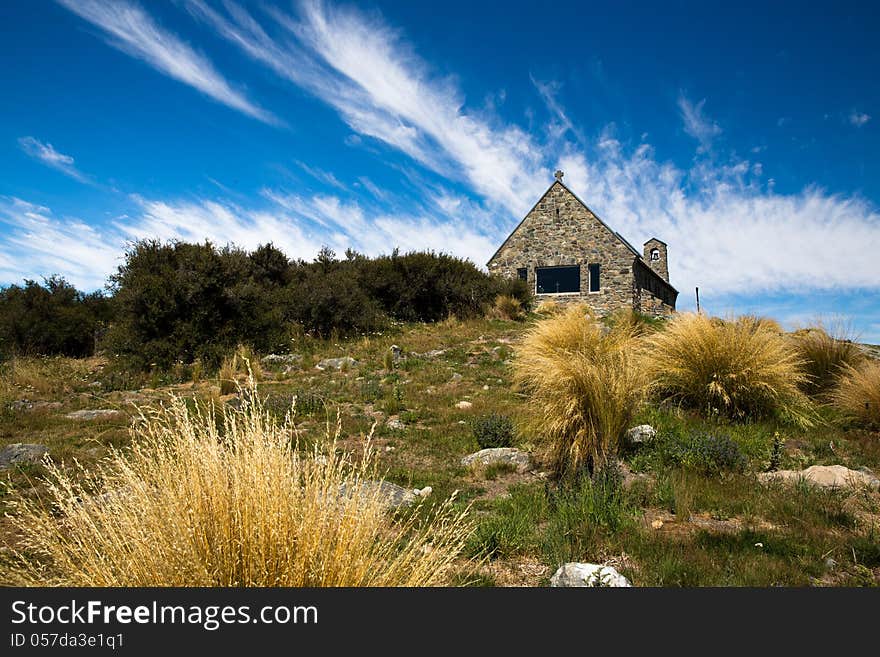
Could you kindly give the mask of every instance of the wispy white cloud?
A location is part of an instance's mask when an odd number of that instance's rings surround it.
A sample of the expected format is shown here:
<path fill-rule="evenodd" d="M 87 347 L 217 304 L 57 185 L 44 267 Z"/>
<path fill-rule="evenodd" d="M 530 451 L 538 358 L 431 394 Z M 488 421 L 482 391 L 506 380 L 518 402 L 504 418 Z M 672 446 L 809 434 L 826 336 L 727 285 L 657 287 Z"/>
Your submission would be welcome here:
<path fill-rule="evenodd" d="M 752 167 L 746 160 L 723 166 L 695 165 L 687 171 L 656 159 L 651 147 L 643 144 L 631 151 L 612 138 L 605 138 L 588 160 L 581 151 L 569 151 L 561 162 L 567 181 L 575 191 L 585 190 L 590 207 L 635 244 L 655 235 L 670 244 L 670 276 L 679 290 L 691 290 L 699 284 L 701 291 L 716 294 L 754 294 L 783 290 L 877 289 L 880 284 L 880 263 L 875 256 L 880 248 L 880 214 L 868 201 L 831 194 L 812 186 L 796 194 L 780 195 L 762 187 Z"/>
<path fill-rule="evenodd" d="M 721 127 L 713 120 L 705 115 L 703 109 L 706 102 L 705 98 L 694 104 L 682 91 L 678 98 L 678 105 L 684 125 L 684 131 L 690 136 L 698 140 L 700 144 L 698 152 L 707 152 L 711 148 L 713 140 L 722 133 Z"/>
<path fill-rule="evenodd" d="M 0 282 L 19 282 L 24 278 L 38 280 L 45 275 L 62 274 L 81 289 L 100 289 L 106 281 L 106 276 L 115 271 L 124 247 L 124 240 L 108 240 L 100 230 L 79 219 L 64 219 L 54 216 L 50 209 L 13 197 L 0 197 L 0 223 L 5 225 L 3 239 L 0 243 Z"/>
<path fill-rule="evenodd" d="M 466 110 L 463 97 L 451 78 L 432 74 L 428 65 L 415 54 L 398 32 L 373 15 L 369 16 L 355 9 L 335 7 L 313 0 L 301 2 L 299 16 L 291 16 L 271 7 L 267 11 L 287 37 L 272 37 L 257 19 L 232 1 L 225 3 L 226 13 L 221 13 L 200 0 L 188 0 L 187 6 L 192 14 L 214 28 L 217 33 L 286 80 L 300 86 L 332 106 L 355 132 L 378 140 L 402 152 L 441 175 L 468 183 L 477 193 L 515 214 L 526 210 L 535 194 L 540 192 L 548 173 L 543 166 L 543 153 L 532 137 L 521 128 Z"/>
<path fill-rule="evenodd" d="M 298 160 L 295 162 L 297 166 L 314 179 L 329 186 L 344 191 L 348 190 L 346 185 L 340 181 L 333 173 Z"/>
<path fill-rule="evenodd" d="M 31 136 L 20 137 L 18 141 L 21 148 L 26 154 L 48 166 L 55 169 L 80 182 L 93 185 L 92 179 L 77 169 L 73 157 L 57 151 L 50 143 L 44 143 Z"/>
<path fill-rule="evenodd" d="M 852 110 L 848 116 L 848 120 L 850 124 L 858 128 L 864 126 L 872 117 L 866 113 L 855 110 Z"/>
<path fill-rule="evenodd" d="M 274 125 L 281 123 L 274 115 L 255 104 L 241 91 L 234 88 L 215 68 L 208 58 L 194 49 L 171 32 L 162 28 L 137 4 L 120 0 L 56 0 L 59 4 L 104 31 L 108 44 L 129 55 L 145 62 L 160 72 L 194 88 L 216 101 L 261 121 Z"/>
<path fill-rule="evenodd" d="M 562 105 L 557 98 L 562 86 L 558 81 L 540 81 L 530 74 L 530 80 L 548 109 L 551 118 L 547 128 L 549 138 L 555 141 L 563 138 L 567 134 L 571 134 L 581 143 L 585 142 L 584 134 L 580 128 L 575 126 Z"/>

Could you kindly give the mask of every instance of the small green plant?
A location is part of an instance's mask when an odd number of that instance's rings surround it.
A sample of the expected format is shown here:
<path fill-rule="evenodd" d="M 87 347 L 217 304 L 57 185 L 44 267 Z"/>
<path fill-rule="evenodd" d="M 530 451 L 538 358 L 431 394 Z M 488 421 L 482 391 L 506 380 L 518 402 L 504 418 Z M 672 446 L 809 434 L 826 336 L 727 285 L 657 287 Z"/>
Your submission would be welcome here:
<path fill-rule="evenodd" d="M 497 413 L 492 414 L 474 419 L 471 424 L 474 437 L 481 449 L 507 447 L 512 446 L 515 435 L 514 423 L 508 416 Z"/>
<path fill-rule="evenodd" d="M 405 409 L 403 389 L 399 384 L 395 384 L 392 389 L 390 395 L 384 400 L 383 409 L 388 415 L 393 415 L 398 414 Z"/>
<path fill-rule="evenodd" d="M 360 382 L 360 399 L 364 402 L 373 402 L 381 398 L 383 394 L 381 383 L 373 379 L 366 379 Z"/>
<path fill-rule="evenodd" d="M 768 466 L 767 471 L 776 471 L 781 467 L 782 451 L 784 443 L 780 436 L 778 430 L 774 435 L 771 451 L 770 461 Z"/>

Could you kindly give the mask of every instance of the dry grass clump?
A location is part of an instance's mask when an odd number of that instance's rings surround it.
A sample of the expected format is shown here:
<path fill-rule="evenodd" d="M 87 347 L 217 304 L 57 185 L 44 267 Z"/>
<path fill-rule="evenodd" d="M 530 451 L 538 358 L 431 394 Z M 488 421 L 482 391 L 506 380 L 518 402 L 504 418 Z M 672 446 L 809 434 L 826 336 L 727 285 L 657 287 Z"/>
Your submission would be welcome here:
<path fill-rule="evenodd" d="M 2 364 L 0 371 L 0 385 L 11 394 L 20 395 L 22 391 L 32 391 L 41 395 L 52 395 L 69 393 L 85 386 L 91 381 L 95 370 L 104 362 L 99 358 L 76 359 L 62 356 L 42 357 L 24 357 L 16 356 Z"/>
<path fill-rule="evenodd" d="M 812 426 L 815 414 L 809 400 L 800 388 L 807 380 L 797 353 L 789 341 L 776 328 L 775 322 L 758 321 L 750 317 L 727 321 L 692 313 L 681 313 L 672 318 L 663 330 L 645 338 L 644 366 L 650 374 L 654 392 L 663 399 L 710 414 L 719 414 L 735 419 L 758 418 L 772 416 L 804 426 Z"/>
<path fill-rule="evenodd" d="M 24 538 L 7 578 L 20 585 L 111 586 L 426 586 L 448 584 L 471 527 L 464 513 L 453 509 L 451 497 L 427 521 L 395 520 L 379 487 L 369 483 L 376 478 L 375 457 L 367 439 L 362 458 L 345 457 L 338 452 L 339 425 L 324 447 L 303 454 L 296 449 L 296 431 L 289 418 L 279 424 L 263 408 L 253 385 L 243 396 L 242 408 L 217 418 L 213 406 L 190 409 L 182 398 L 173 397 L 166 406 L 144 412 L 132 431 L 132 447 L 115 453 L 90 473 L 78 466 L 49 465 L 49 506 L 25 498 L 11 518 Z"/>
<path fill-rule="evenodd" d="M 621 435 L 627 427 L 642 396 L 644 380 L 635 364 L 636 337 L 630 327 L 624 325 L 610 330 L 603 328 L 578 305 L 556 316 L 540 321 L 525 334 L 514 359 L 514 379 L 531 397 L 525 404 L 529 428 L 546 448 L 551 466 L 556 476 L 570 476 L 582 470 L 600 468 L 608 456 L 615 452 Z"/>
<path fill-rule="evenodd" d="M 562 305 L 552 299 L 546 299 L 539 302 L 535 308 L 535 313 L 547 316 L 552 316 L 558 314 L 562 309 Z"/>
<path fill-rule="evenodd" d="M 838 383 L 831 394 L 831 404 L 856 424 L 869 428 L 880 429 L 880 361 L 864 360 L 858 368 L 848 365 L 844 366 Z"/>
<path fill-rule="evenodd" d="M 263 380 L 263 372 L 259 357 L 249 345 L 239 345 L 233 354 L 224 358 L 221 364 L 218 374 L 221 395 L 226 395 L 235 392 L 238 386 L 237 379 L 238 375 L 245 375 L 259 382 Z"/>
<path fill-rule="evenodd" d="M 849 339 L 836 337 L 820 326 L 794 332 L 792 339 L 799 356 L 804 363 L 804 368 L 808 378 L 801 388 L 810 395 L 822 395 L 831 391 L 843 371 L 848 368 L 857 368 L 865 360 L 866 356 L 859 346 Z"/>
<path fill-rule="evenodd" d="M 490 311 L 490 316 L 502 319 L 518 321 L 524 319 L 525 314 L 520 300 L 510 295 L 498 295 L 495 299 L 494 304 Z"/>

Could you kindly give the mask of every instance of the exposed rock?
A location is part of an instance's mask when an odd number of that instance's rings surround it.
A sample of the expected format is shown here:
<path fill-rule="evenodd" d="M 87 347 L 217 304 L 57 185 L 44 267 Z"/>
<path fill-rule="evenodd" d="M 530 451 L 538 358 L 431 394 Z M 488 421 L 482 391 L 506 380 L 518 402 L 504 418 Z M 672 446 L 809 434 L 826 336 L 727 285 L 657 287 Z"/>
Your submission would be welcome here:
<path fill-rule="evenodd" d="M 9 403 L 9 407 L 13 410 L 20 411 L 46 409 L 56 409 L 62 406 L 62 402 L 52 401 L 54 402 L 39 400 L 15 400 Z"/>
<path fill-rule="evenodd" d="M 427 497 L 431 494 L 433 490 L 431 486 L 427 486 L 419 490 L 418 488 L 413 490 L 414 495 L 423 498 Z"/>
<path fill-rule="evenodd" d="M 285 365 L 289 366 L 298 364 L 302 362 L 303 356 L 300 354 L 268 354 L 261 359 L 262 364 L 267 365 Z"/>
<path fill-rule="evenodd" d="M 340 370 L 352 367 L 358 364 L 358 361 L 348 356 L 344 356 L 346 357 L 322 359 L 314 368 L 321 370 L 333 369 Z"/>
<path fill-rule="evenodd" d="M 796 483 L 800 478 L 822 488 L 867 487 L 876 489 L 880 488 L 880 480 L 869 470 L 853 470 L 841 465 L 832 465 L 828 466 L 814 465 L 800 471 L 788 470 L 782 470 L 758 474 L 758 479 L 764 483 L 776 480 L 788 483 Z"/>
<path fill-rule="evenodd" d="M 531 460 L 529 454 L 518 449 L 506 447 L 500 448 L 487 448 L 466 456 L 461 459 L 461 465 L 465 467 L 485 467 L 498 464 L 508 464 L 514 466 L 518 472 L 527 472 L 531 467 Z"/>
<path fill-rule="evenodd" d="M 357 488 L 361 495 L 368 497 L 376 496 L 383 499 L 385 506 L 390 509 L 394 509 L 405 506 L 409 506 L 415 502 L 417 497 L 412 490 L 403 488 L 395 484 L 382 480 L 377 481 L 362 481 Z M 349 492 L 351 484 L 343 483 L 339 490 L 342 495 L 349 495 Z"/>
<path fill-rule="evenodd" d="M 451 381 L 456 382 L 461 381 L 463 377 L 460 373 L 456 372 L 452 374 Z"/>
<path fill-rule="evenodd" d="M 390 350 L 392 357 L 393 362 L 399 362 L 403 357 L 402 349 L 398 345 L 394 344 L 395 345 L 391 345 Z"/>
<path fill-rule="evenodd" d="M 48 452 L 48 448 L 39 444 L 13 443 L 0 450 L 0 469 L 4 469 L 14 465 L 39 463 L 44 455 Z"/>
<path fill-rule="evenodd" d="M 629 429 L 626 433 L 627 442 L 634 445 L 648 443 L 652 441 L 656 436 L 656 430 L 651 425 L 643 424 Z"/>
<path fill-rule="evenodd" d="M 629 580 L 612 567 L 595 564 L 573 562 L 565 564 L 558 569 L 551 578 L 551 587 L 631 587 L 632 585 Z"/>
<path fill-rule="evenodd" d="M 413 355 L 421 358 L 432 359 L 444 355 L 447 351 L 443 349 L 436 349 L 423 353 L 419 353 L 413 352 Z"/>
<path fill-rule="evenodd" d="M 407 425 L 396 416 L 392 416 L 386 421 L 385 426 L 390 429 L 395 430 L 405 430 Z"/>
<path fill-rule="evenodd" d="M 113 409 L 85 409 L 81 410 L 75 411 L 65 414 L 66 419 L 81 420 L 111 419 L 121 415 L 120 411 Z"/>
<path fill-rule="evenodd" d="M 456 402 L 455 407 L 462 410 L 466 410 L 472 408 L 473 405 L 472 402 L 467 401 L 463 400 L 463 401 Z"/>

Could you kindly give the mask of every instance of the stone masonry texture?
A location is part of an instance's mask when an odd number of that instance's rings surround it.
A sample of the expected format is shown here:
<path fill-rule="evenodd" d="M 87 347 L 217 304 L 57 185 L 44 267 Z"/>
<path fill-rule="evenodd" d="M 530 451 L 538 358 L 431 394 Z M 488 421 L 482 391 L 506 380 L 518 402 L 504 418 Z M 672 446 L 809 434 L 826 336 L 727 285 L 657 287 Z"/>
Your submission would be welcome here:
<path fill-rule="evenodd" d="M 527 268 L 527 281 L 532 291 L 536 292 L 536 268 L 580 264 L 580 293 L 537 294 L 538 299 L 551 298 L 561 303 L 573 301 L 585 302 L 598 314 L 603 315 L 620 308 L 629 308 L 656 316 L 667 316 L 674 312 L 677 293 L 657 269 L 653 269 L 619 236 L 590 211 L 567 187 L 557 180 L 507 239 L 488 264 L 489 272 L 515 278 L 518 268 Z M 600 291 L 589 293 L 589 264 L 598 264 L 600 268 Z M 646 252 L 661 245 L 663 266 L 666 270 L 666 245 L 657 239 L 645 244 Z"/>

